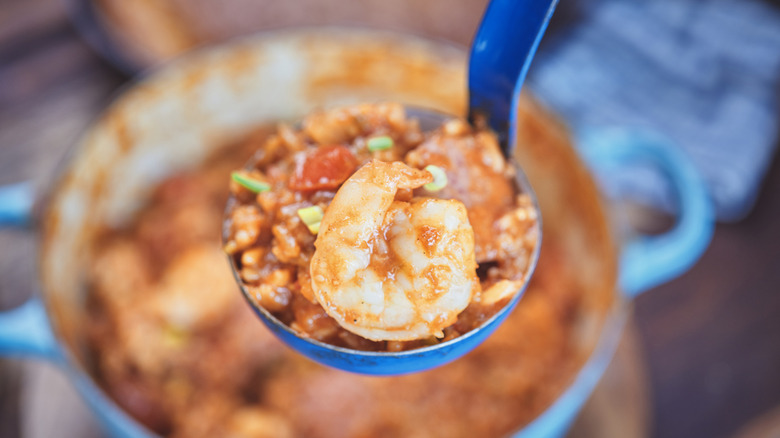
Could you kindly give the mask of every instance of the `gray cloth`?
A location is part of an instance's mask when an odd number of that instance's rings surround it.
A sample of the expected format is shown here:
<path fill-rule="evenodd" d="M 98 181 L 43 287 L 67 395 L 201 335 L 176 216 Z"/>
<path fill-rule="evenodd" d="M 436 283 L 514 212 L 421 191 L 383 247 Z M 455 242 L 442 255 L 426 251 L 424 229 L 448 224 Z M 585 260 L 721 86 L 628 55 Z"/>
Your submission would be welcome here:
<path fill-rule="evenodd" d="M 704 176 L 715 202 L 719 220 L 736 220 L 747 214 L 755 201 L 762 180 L 773 157 L 777 138 L 778 106 L 778 84 L 780 77 L 780 12 L 767 4 L 753 0 L 590 0 L 585 2 L 581 19 L 564 33 L 553 33 L 540 52 L 529 73 L 528 85 L 542 101 L 561 114 L 573 126 L 622 126 L 653 130 L 669 138 L 684 150 Z M 659 173 L 644 171 L 629 171 L 600 176 L 606 183 L 630 188 L 633 197 L 667 209 L 674 205 L 673 198 Z"/>

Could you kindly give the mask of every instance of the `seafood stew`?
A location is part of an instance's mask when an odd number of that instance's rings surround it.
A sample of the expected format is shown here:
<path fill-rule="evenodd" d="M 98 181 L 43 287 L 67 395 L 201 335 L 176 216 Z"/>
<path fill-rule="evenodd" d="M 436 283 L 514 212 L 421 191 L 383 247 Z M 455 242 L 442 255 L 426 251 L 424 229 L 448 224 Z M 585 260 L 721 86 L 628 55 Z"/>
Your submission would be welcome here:
<path fill-rule="evenodd" d="M 97 240 L 90 275 L 88 342 L 94 376 L 112 398 L 132 416 L 160 435 L 175 437 L 358 437 L 362 436 L 415 437 L 498 437 L 507 435 L 536 417 L 567 387 L 586 357 L 577 335 L 589 297 L 566 254 L 566 244 L 559 233 L 546 233 L 539 265 L 525 295 L 503 325 L 477 349 L 457 361 L 431 371 L 403 376 L 378 378 L 347 373 L 319 365 L 284 347 L 257 319 L 239 293 L 212 227 L 221 220 L 228 195 L 224 180 L 261 145 L 274 138 L 273 130 L 263 128 L 249 135 L 228 153 L 220 152 L 203 167 L 171 176 L 157 186 L 149 202 L 131 222 L 119 228 L 106 229 Z M 298 304 L 309 306 L 308 300 L 296 300 Z M 117 278 L 132 280 L 118 283 Z"/>
<path fill-rule="evenodd" d="M 227 213 L 224 250 L 232 256 L 248 297 L 302 335 L 337 346 L 372 351 L 403 351 L 452 339 L 476 328 L 503 307 L 527 281 L 539 235 L 537 214 L 529 196 L 517 190 L 514 167 L 504 160 L 494 134 L 482 127 L 473 128 L 461 119 L 450 119 L 435 131 L 423 133 L 416 118 L 408 117 L 402 105 L 385 102 L 318 111 L 306 117 L 299 131 L 282 124 L 260 149 L 250 166 L 232 175 L 231 191 L 234 196 Z"/>

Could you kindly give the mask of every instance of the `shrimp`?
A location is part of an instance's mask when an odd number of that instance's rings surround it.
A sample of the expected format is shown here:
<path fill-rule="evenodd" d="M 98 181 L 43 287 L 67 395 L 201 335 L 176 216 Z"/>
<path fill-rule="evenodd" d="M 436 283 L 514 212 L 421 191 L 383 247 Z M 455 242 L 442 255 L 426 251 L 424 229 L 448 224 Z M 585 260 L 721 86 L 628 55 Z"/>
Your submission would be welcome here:
<path fill-rule="evenodd" d="M 465 206 L 459 201 L 428 198 L 413 198 L 408 202 L 395 200 L 398 190 L 412 190 L 433 180 L 429 172 L 412 168 L 401 162 L 390 163 L 373 160 L 356 171 L 340 188 L 323 216 L 310 267 L 313 291 L 316 299 L 328 314 L 347 330 L 373 341 L 390 340 L 403 341 L 443 335 L 442 330 L 455 322 L 458 314 L 466 308 L 480 287 L 476 272 L 473 229 L 469 223 Z"/>

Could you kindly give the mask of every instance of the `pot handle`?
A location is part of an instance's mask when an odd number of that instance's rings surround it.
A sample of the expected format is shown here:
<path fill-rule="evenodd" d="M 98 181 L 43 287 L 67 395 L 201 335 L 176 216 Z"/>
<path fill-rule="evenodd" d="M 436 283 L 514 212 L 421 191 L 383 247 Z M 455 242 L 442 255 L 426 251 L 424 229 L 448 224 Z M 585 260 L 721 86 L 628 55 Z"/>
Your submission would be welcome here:
<path fill-rule="evenodd" d="M 591 128 L 580 132 L 578 146 L 586 161 L 594 168 L 602 172 L 642 163 L 654 165 L 665 174 L 675 192 L 678 203 L 677 221 L 671 230 L 656 236 L 640 236 L 624 246 L 620 260 L 620 287 L 627 295 L 633 296 L 677 277 L 688 270 L 701 256 L 709 244 L 714 230 L 713 206 L 706 186 L 698 171 L 677 145 L 656 134 L 627 128 Z"/>
<path fill-rule="evenodd" d="M 0 313 L 0 356 L 32 356 L 55 361 L 57 357 L 57 342 L 51 330 L 44 306 L 38 297 L 33 297 L 17 308 Z"/>
<path fill-rule="evenodd" d="M 57 359 L 57 342 L 50 327 L 44 306 L 39 297 L 33 297 L 24 304 L 14 309 L 0 313 L 0 355 L 6 356 L 10 355 L 35 356 L 46 359 L 53 360 Z M 31 183 L 19 183 L 4 186 L 0 186 L 0 229 L 11 226 L 22 227 L 30 223 L 32 209 L 34 197 Z"/>
<path fill-rule="evenodd" d="M 32 186 L 28 181 L 19 183 L 0 186 L 0 228 L 8 226 L 26 226 L 30 221 L 34 198 Z"/>

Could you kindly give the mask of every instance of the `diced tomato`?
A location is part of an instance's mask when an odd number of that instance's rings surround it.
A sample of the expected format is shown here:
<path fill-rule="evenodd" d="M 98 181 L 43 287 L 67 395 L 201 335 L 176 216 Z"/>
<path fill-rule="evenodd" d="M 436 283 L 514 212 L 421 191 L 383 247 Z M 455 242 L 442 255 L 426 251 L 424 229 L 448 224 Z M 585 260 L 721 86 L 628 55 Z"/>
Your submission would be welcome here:
<path fill-rule="evenodd" d="M 340 145 L 320 146 L 312 152 L 296 160 L 296 168 L 289 182 L 290 189 L 298 191 L 307 191 L 337 189 L 354 172 L 359 163 L 354 155 L 347 147 Z"/>

